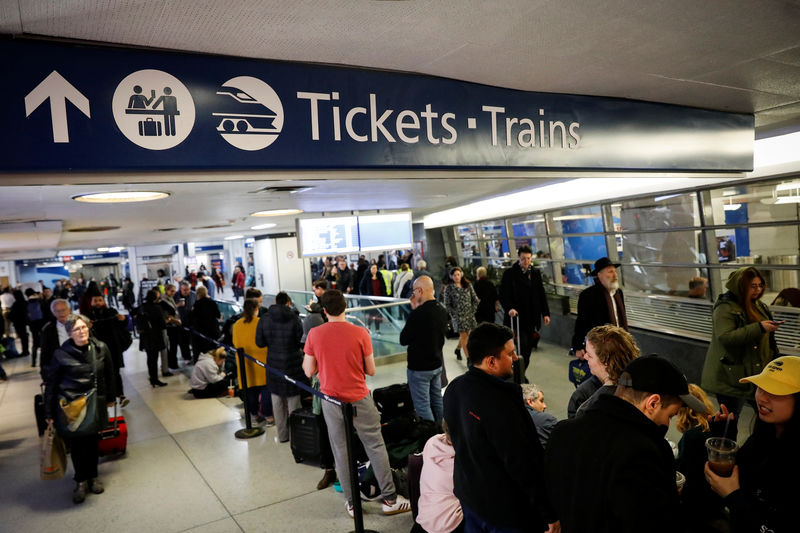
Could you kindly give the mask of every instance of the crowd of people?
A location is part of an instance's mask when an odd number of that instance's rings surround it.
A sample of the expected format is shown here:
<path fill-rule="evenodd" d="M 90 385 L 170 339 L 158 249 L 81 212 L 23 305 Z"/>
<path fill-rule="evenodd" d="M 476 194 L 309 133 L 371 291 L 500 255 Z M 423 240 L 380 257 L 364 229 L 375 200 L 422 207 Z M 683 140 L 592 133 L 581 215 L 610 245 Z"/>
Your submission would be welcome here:
<path fill-rule="evenodd" d="M 300 406 L 301 391 L 293 383 L 307 383 L 323 393 L 355 405 L 355 429 L 376 475 L 384 514 L 404 513 L 412 508 L 394 484 L 378 412 L 364 378 L 376 372 L 369 330 L 346 321 L 347 293 L 376 295 L 401 290 L 411 303 L 399 341 L 407 347 L 407 379 L 416 415 L 443 429 L 424 446 L 416 532 L 640 531 L 781 532 L 793 530 L 792 506 L 800 492 L 793 482 L 797 464 L 788 457 L 800 438 L 795 405 L 800 393 L 800 357 L 780 356 L 774 336 L 780 326 L 762 300 L 765 278 L 752 266 L 733 271 L 713 308 L 713 334 L 699 385 L 688 383 L 682 371 L 665 357 L 642 355 L 629 329 L 616 263 L 601 257 L 593 267 L 596 284 L 580 293 L 572 346 L 577 357 L 585 360 L 592 375 L 571 394 L 566 421 L 548 414 L 542 387 L 513 380 L 516 365 L 524 375 L 541 328 L 550 324 L 550 312 L 531 249 L 524 245 L 497 287 L 485 278 L 485 269 L 477 268 L 478 279 L 470 283 L 457 263 L 447 264 L 439 291 L 423 260 L 399 264 L 395 275 L 387 280 L 377 262 L 364 268 L 361 277 L 340 257 L 314 284 L 314 297 L 302 319 L 287 293 L 281 292 L 267 309 L 257 288 L 243 289 L 244 311 L 221 325 L 219 310 L 200 276 L 194 288 L 188 278 L 175 286 L 168 280 L 144 293 L 140 307 L 132 307 L 152 387 L 161 387 L 178 367 L 178 351 L 186 365 L 193 364 L 190 393 L 198 399 L 226 395 L 241 379 L 242 370 L 214 340 L 220 339 L 286 375 L 290 380 L 270 379 L 262 365 L 246 362 L 248 406 L 257 423 L 276 426 L 276 442 L 289 441 L 288 415 Z M 104 405 L 127 405 L 120 373 L 123 352 L 131 343 L 129 317 L 110 306 L 108 292 L 92 281 L 75 301 L 70 283 L 41 291 L 2 290 L 4 328 L 11 324 L 34 367 L 39 359 L 45 387 L 45 415 L 69 444 L 75 472 L 74 502 L 105 491 L 97 475 L 97 431 L 105 425 Z M 348 515 L 354 510 L 341 409 L 317 399 L 313 409 L 320 425 L 323 474 L 319 490 L 339 479 Z M 746 403 L 757 412 L 753 431 L 736 455 L 736 465 L 726 473 L 706 461 L 706 441 L 713 436 L 737 440 L 738 422 Z M 448 332 L 458 333 L 457 357 L 468 359 L 466 372 L 447 383 L 443 349 Z M 673 450 L 664 435 L 673 416 L 683 437 Z M 126 278 L 119 286 L 123 304 L 132 288 Z M 714 393 L 720 409 L 714 409 L 706 393 Z M 501 309 L 505 326 L 495 323 Z"/>

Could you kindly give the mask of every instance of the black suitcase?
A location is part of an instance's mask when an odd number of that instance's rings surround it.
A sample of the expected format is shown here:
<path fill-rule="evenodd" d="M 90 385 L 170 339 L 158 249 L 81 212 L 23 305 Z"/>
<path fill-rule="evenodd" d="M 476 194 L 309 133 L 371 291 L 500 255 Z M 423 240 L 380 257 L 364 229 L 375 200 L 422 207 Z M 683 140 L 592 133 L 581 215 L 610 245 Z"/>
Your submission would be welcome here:
<path fill-rule="evenodd" d="M 320 454 L 320 448 L 319 443 L 320 435 L 320 431 L 316 417 L 312 411 L 308 409 L 301 408 L 292 412 L 289 417 L 290 439 L 290 447 L 295 460 L 298 463 L 311 459 L 319 460 Z"/>
<path fill-rule="evenodd" d="M 414 412 L 413 403 L 410 390 L 407 384 L 397 384 L 389 386 L 373 390 L 373 399 L 381 415 L 381 422 L 385 423 L 401 415 Z"/>
<path fill-rule="evenodd" d="M 44 413 L 43 386 L 42 387 L 42 392 L 35 395 L 34 400 L 34 407 L 36 422 L 38 430 L 39 436 L 43 436 L 47 426 Z"/>

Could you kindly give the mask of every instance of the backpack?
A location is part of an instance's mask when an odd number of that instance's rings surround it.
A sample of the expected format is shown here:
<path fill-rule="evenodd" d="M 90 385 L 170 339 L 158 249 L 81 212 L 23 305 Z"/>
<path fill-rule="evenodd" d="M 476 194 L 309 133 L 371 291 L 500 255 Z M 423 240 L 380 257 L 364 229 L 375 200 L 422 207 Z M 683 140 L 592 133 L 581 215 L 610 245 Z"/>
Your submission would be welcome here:
<path fill-rule="evenodd" d="M 576 388 L 582 383 L 592 376 L 587 360 L 574 359 L 569 362 L 568 380 L 573 383 Z"/>
<path fill-rule="evenodd" d="M 28 320 L 31 322 L 35 322 L 41 320 L 43 317 L 41 306 L 41 301 L 38 299 L 32 299 L 27 302 L 27 310 Z"/>

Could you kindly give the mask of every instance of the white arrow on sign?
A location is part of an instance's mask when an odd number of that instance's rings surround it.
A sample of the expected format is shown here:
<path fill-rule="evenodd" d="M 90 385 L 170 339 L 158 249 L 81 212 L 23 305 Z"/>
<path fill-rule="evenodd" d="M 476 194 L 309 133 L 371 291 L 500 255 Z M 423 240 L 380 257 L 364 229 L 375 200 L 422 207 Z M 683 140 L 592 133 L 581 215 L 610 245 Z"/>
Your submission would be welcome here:
<path fill-rule="evenodd" d="M 66 104 L 66 100 L 71 101 L 85 116 L 90 117 L 90 105 L 89 100 L 55 70 L 25 97 L 26 118 L 49 98 L 53 131 L 53 139 L 55 143 L 69 143 Z"/>

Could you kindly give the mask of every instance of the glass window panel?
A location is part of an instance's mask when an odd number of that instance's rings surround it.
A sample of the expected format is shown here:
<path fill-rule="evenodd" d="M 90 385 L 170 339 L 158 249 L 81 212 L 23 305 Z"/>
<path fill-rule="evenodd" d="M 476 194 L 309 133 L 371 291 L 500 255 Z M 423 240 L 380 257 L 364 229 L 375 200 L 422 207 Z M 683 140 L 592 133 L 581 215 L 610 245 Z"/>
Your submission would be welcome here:
<path fill-rule="evenodd" d="M 623 234 L 621 239 L 622 263 L 696 263 L 705 264 L 707 258 L 701 231 L 690 231 Z"/>
<path fill-rule="evenodd" d="M 473 245 L 477 250 L 478 240 L 478 232 L 477 225 L 473 224 L 456 226 L 456 236 L 458 243 L 458 247 L 461 257 L 471 257 L 473 254 Z"/>
<path fill-rule="evenodd" d="M 693 278 L 702 276 L 705 272 L 700 268 L 651 266 L 641 265 L 624 265 L 620 267 L 621 273 L 621 282 L 625 290 L 636 291 L 651 294 L 660 294 L 689 297 L 689 283 Z"/>
<path fill-rule="evenodd" d="M 695 227 L 700 225 L 700 219 L 699 208 L 695 194 L 691 192 L 628 200 L 612 204 L 612 213 L 616 229 L 623 231 L 661 230 L 669 228 Z"/>
<path fill-rule="evenodd" d="M 489 221 L 478 224 L 480 231 L 480 237 L 483 239 L 503 239 L 507 237 L 505 222 L 502 220 L 497 220 L 493 221 Z"/>
<path fill-rule="evenodd" d="M 513 253 L 516 257 L 516 250 L 525 245 L 529 246 L 534 251 L 534 258 L 541 257 L 549 258 L 550 257 L 548 241 L 544 236 L 539 238 L 515 238 L 515 244 L 516 248 Z"/>
<path fill-rule="evenodd" d="M 774 226 L 735 228 L 714 230 L 714 245 L 719 263 L 743 264 L 755 263 L 760 264 L 787 264 L 785 261 L 792 261 L 788 264 L 797 264 L 798 244 L 800 237 L 797 226 Z"/>
<path fill-rule="evenodd" d="M 592 263 L 567 262 L 555 261 L 549 261 L 549 267 L 553 282 L 557 285 L 561 285 L 565 284 L 586 286 L 591 284 L 591 277 L 589 274 L 592 268 Z"/>
<path fill-rule="evenodd" d="M 549 224 L 550 234 L 557 235 L 561 234 L 602 233 L 604 229 L 602 217 L 601 207 L 598 205 L 563 210 L 554 212 L 548 215 L 547 220 Z"/>
<path fill-rule="evenodd" d="M 593 262 L 600 258 L 608 255 L 606 245 L 605 237 L 602 235 L 594 235 L 590 236 L 580 236 L 556 237 L 549 239 L 552 258 L 557 259 L 578 260 L 586 262 Z"/>
<path fill-rule="evenodd" d="M 770 305 L 783 289 L 800 287 L 800 271 L 793 269 L 789 270 L 777 269 L 772 269 L 768 267 L 763 267 L 757 263 L 752 266 L 758 269 L 764 278 L 766 283 L 765 293 L 761 298 L 764 303 Z M 714 286 L 714 298 L 727 291 L 725 285 L 730 274 L 734 272 L 734 268 L 722 268 L 715 272 L 718 281 Z M 736 268 L 741 268 L 748 265 L 742 264 L 737 264 Z"/>
<path fill-rule="evenodd" d="M 795 201 L 800 200 L 800 180 L 777 180 L 764 183 L 727 187 L 710 191 L 712 220 L 708 222 L 717 225 L 754 222 L 765 222 L 789 220 L 798 220 L 798 205 Z"/>
<path fill-rule="evenodd" d="M 512 233 L 515 236 L 546 236 L 546 226 L 544 214 L 533 214 L 525 216 L 511 219 Z"/>

